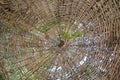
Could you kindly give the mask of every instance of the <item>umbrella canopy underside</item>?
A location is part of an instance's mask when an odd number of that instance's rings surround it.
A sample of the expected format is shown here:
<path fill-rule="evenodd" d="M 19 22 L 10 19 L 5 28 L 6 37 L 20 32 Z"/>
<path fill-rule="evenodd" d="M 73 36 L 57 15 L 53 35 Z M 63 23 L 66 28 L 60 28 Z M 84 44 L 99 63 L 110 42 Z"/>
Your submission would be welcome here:
<path fill-rule="evenodd" d="M 120 78 L 120 0 L 0 0 L 0 80 L 119 80 Z"/>

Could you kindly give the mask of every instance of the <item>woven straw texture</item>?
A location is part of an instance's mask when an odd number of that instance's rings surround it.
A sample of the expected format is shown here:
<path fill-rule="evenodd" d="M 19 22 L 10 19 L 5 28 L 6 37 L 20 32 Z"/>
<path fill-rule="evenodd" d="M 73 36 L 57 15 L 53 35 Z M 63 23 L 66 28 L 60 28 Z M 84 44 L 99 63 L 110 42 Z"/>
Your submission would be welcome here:
<path fill-rule="evenodd" d="M 0 0 L 0 80 L 120 80 L 120 0 Z"/>

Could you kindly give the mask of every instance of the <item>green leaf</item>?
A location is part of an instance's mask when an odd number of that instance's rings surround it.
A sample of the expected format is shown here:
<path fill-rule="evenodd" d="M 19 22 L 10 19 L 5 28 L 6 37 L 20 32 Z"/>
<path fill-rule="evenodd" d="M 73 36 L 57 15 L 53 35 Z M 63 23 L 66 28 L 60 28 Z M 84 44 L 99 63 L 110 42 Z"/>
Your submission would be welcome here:
<path fill-rule="evenodd" d="M 75 35 L 73 34 L 69 34 L 69 39 L 74 39 L 75 37 Z"/>
<path fill-rule="evenodd" d="M 76 36 L 81 37 L 83 36 L 82 32 L 78 32 L 77 31 Z"/>
<path fill-rule="evenodd" d="M 63 35 L 63 39 L 74 39 L 76 37 L 75 34 L 69 33 L 71 34 L 65 33 Z"/>
<path fill-rule="evenodd" d="M 63 39 L 66 39 L 70 36 L 66 33 L 63 34 Z"/>
<path fill-rule="evenodd" d="M 18 80 L 19 78 L 19 74 L 16 72 L 14 75 L 13 80 Z"/>

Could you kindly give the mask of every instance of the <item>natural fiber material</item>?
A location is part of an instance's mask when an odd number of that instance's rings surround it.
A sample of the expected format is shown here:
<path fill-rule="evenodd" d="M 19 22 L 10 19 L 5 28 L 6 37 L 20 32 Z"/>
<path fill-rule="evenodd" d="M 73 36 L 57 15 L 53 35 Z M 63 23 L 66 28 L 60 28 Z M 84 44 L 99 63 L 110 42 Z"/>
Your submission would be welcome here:
<path fill-rule="evenodd" d="M 120 0 L 0 0 L 0 80 L 119 80 L 120 78 Z"/>

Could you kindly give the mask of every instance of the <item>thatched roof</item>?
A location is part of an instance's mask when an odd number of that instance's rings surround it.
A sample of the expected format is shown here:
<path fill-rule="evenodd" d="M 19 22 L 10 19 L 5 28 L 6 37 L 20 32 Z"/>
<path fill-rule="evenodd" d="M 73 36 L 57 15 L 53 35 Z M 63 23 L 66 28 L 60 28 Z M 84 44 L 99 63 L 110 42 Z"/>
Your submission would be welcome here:
<path fill-rule="evenodd" d="M 0 80 L 119 80 L 120 78 L 120 20 L 120 0 L 0 0 Z"/>

